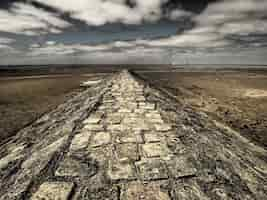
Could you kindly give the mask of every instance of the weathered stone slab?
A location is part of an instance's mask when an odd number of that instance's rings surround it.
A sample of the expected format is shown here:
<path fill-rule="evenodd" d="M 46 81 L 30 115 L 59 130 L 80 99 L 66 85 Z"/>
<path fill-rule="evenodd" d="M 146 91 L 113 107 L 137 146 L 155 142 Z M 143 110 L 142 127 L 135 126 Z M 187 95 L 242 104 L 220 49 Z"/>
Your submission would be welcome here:
<path fill-rule="evenodd" d="M 45 182 L 40 186 L 38 190 L 31 198 L 31 200 L 68 200 L 70 196 L 74 186 L 73 183 L 61 182 Z"/>
<path fill-rule="evenodd" d="M 70 148 L 70 152 L 73 152 L 78 151 L 82 149 L 87 147 L 89 143 L 90 135 L 91 137 L 91 132 L 87 131 L 84 130 L 84 131 L 80 133 L 75 135 L 71 143 Z"/>
<path fill-rule="evenodd" d="M 126 125 L 118 124 L 112 124 L 107 126 L 107 130 L 112 131 L 110 132 L 117 131 L 124 131 L 130 128 L 125 126 Z"/>
<path fill-rule="evenodd" d="M 64 137 L 59 139 L 53 143 L 42 149 L 41 150 L 34 153 L 26 160 L 23 162 L 21 167 L 24 169 L 33 169 L 32 172 L 36 172 L 37 175 L 49 162 L 55 153 L 60 150 L 60 149 L 67 141 L 67 136 Z"/>
<path fill-rule="evenodd" d="M 101 116 L 94 115 L 90 115 L 87 119 L 82 122 L 85 124 L 98 124 L 101 120 Z"/>
<path fill-rule="evenodd" d="M 135 131 L 137 132 L 131 132 L 127 134 L 123 135 L 120 136 L 117 141 L 119 142 L 117 143 L 136 143 L 140 144 L 145 142 L 144 141 L 141 135 L 140 131 Z"/>
<path fill-rule="evenodd" d="M 131 113 L 133 111 L 130 109 L 123 108 L 125 109 L 122 108 L 117 111 L 120 113 Z"/>
<path fill-rule="evenodd" d="M 109 158 L 113 158 L 114 156 L 111 151 L 110 147 L 106 146 L 100 146 L 102 147 L 94 148 L 89 148 L 88 150 L 90 159 L 91 157 L 92 159 L 92 160 L 96 161 L 97 165 L 102 167 L 107 162 Z"/>
<path fill-rule="evenodd" d="M 144 134 L 144 138 L 146 143 L 150 143 L 164 141 L 164 136 L 160 135 L 156 133 L 152 133 L 154 132 L 150 133 L 146 133 Z"/>
<path fill-rule="evenodd" d="M 122 191 L 120 199 L 123 200 L 170 200 L 170 198 L 168 194 L 168 191 L 165 190 L 165 191 L 161 188 L 161 184 L 156 182 L 153 182 L 145 184 L 140 182 L 132 182 L 126 185 L 125 185 Z"/>
<path fill-rule="evenodd" d="M 150 128 L 149 124 L 148 124 L 143 121 L 140 122 L 139 120 L 139 122 L 135 124 L 136 125 L 131 128 L 135 131 L 146 131 L 150 130 Z"/>
<path fill-rule="evenodd" d="M 138 169 L 138 171 L 142 180 L 147 180 L 145 181 L 154 180 L 167 179 L 168 177 L 168 172 L 164 162 L 161 160 L 157 158 L 152 158 L 148 159 L 144 159 L 135 163 Z"/>
<path fill-rule="evenodd" d="M 169 161 L 165 160 L 166 163 L 172 177 L 177 178 L 185 177 L 188 176 L 192 176 L 196 175 L 197 171 L 190 159 L 193 159 L 186 155 L 181 155 L 179 156 L 173 156 Z"/>
<path fill-rule="evenodd" d="M 111 141 L 111 136 L 109 132 L 98 132 L 94 134 L 91 141 L 90 146 L 93 147 L 97 147 L 109 144 Z"/>
<path fill-rule="evenodd" d="M 104 186 L 104 184 L 101 188 L 101 185 L 95 184 L 94 183 L 93 187 L 98 186 L 97 189 L 92 189 L 92 185 L 85 187 L 78 191 L 73 200 L 119 200 L 119 187 L 115 186 L 107 185 L 109 186 Z"/>
<path fill-rule="evenodd" d="M 105 123 L 112 124 L 120 124 L 123 116 L 120 114 L 111 114 L 109 115 L 108 115 L 105 121 L 107 122 Z"/>
<path fill-rule="evenodd" d="M 5 168 L 11 163 L 23 157 L 24 156 L 20 151 L 16 151 L 12 153 L 11 153 L 4 157 L 0 159 L 0 170 L 1 170 Z"/>
<path fill-rule="evenodd" d="M 122 163 L 115 160 L 113 160 L 109 162 L 109 167 L 107 173 L 108 178 L 112 181 L 116 181 L 125 180 L 134 180 L 138 177 L 136 177 L 136 173 L 132 164 L 128 163 Z"/>
<path fill-rule="evenodd" d="M 56 176 L 69 177 L 89 177 L 95 174 L 96 172 L 96 168 L 94 164 L 92 163 L 82 163 L 81 160 L 79 160 L 67 157 L 61 162 L 58 168 L 55 173 Z"/>
<path fill-rule="evenodd" d="M 210 200 L 210 198 L 206 196 L 197 183 L 193 180 L 189 180 L 185 182 L 178 182 L 175 186 L 173 191 L 172 194 L 175 198 L 175 199 L 192 200 Z M 229 197 L 221 198 L 218 197 L 218 199 L 233 199 Z"/>
<path fill-rule="evenodd" d="M 167 124 L 156 124 L 154 125 L 156 130 L 156 131 L 167 132 L 165 131 L 170 131 L 172 129 L 171 125 Z"/>
<path fill-rule="evenodd" d="M 139 102 L 139 107 L 140 109 L 149 110 L 155 110 L 156 106 L 154 103 L 143 103 Z"/>
<path fill-rule="evenodd" d="M 147 111 L 146 110 L 138 108 L 134 110 L 134 113 L 139 114 L 143 114 Z"/>
<path fill-rule="evenodd" d="M 117 157 L 121 162 L 130 161 L 135 161 L 139 160 L 139 156 L 138 145 L 133 143 L 128 143 L 130 144 L 125 143 L 127 144 L 120 144 L 116 145 L 116 153 Z"/>
<path fill-rule="evenodd" d="M 103 124 L 88 124 L 84 126 L 84 129 L 90 131 L 103 131 L 104 129 Z"/>
<path fill-rule="evenodd" d="M 160 143 L 159 142 L 157 143 L 147 143 L 142 145 L 142 149 L 145 156 L 150 158 L 153 157 L 164 157 L 172 153 L 170 151 L 164 142 Z"/>

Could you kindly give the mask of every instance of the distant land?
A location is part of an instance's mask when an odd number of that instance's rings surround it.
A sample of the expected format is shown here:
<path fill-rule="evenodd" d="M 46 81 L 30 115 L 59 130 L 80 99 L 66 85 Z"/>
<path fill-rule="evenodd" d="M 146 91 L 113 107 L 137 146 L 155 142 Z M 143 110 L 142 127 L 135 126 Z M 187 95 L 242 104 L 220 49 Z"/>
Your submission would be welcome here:
<path fill-rule="evenodd" d="M 227 65 L 225 64 L 221 65 L 215 64 L 211 64 L 177 65 L 157 65 L 153 64 L 149 65 L 135 65 L 131 64 L 115 65 L 109 65 L 105 64 L 101 65 L 89 64 L 86 65 L 82 64 L 73 65 L 73 64 L 68 65 L 64 64 L 58 64 L 52 65 L 53 64 L 49 65 L 4 65 L 0 66 L 0 76 L 9 76 L 31 75 L 54 74 L 79 74 L 86 73 L 115 72 L 120 70 L 125 69 L 144 72 L 147 71 L 208 71 L 224 71 L 228 70 L 233 71 L 237 70 L 254 71 L 267 71 L 267 65 L 235 65 L 231 64 Z"/>

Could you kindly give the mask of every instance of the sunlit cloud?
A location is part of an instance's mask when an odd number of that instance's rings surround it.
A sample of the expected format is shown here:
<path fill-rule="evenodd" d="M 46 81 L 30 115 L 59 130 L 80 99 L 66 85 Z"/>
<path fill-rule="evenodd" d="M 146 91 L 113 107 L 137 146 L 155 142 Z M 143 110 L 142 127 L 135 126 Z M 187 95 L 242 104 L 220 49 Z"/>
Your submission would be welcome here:
<path fill-rule="evenodd" d="M 0 31 L 13 33 L 16 34 L 22 34 L 31 36 L 43 34 L 48 33 L 61 33 L 61 29 L 71 26 L 71 24 L 59 18 L 56 14 L 52 14 L 45 11 L 41 9 L 38 9 L 33 6 L 28 4 L 18 3 L 14 3 L 10 10 L 0 10 Z"/>
<path fill-rule="evenodd" d="M 83 0 L 70 1 L 60 0 L 34 0 L 38 2 L 58 9 L 62 12 L 66 12 L 70 13 L 71 17 L 83 21 L 89 25 L 99 26 L 108 23 L 113 23 L 118 22 L 126 24 L 139 24 L 144 21 L 153 22 L 165 17 L 174 20 L 178 19 L 178 18 L 190 15 L 191 13 L 185 11 L 180 9 L 171 10 L 169 13 L 163 13 L 162 5 L 169 0 L 131 0 L 132 4 L 136 6 L 131 7 L 125 3 L 127 1 L 121 0 L 112 0 L 108 1 L 96 0 L 89 0 L 91 1 Z"/>

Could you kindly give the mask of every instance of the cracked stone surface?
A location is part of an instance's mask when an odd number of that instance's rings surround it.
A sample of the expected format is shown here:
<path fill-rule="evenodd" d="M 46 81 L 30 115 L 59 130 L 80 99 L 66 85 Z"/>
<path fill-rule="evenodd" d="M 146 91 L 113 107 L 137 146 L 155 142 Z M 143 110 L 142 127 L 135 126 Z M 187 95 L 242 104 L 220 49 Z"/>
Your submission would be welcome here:
<path fill-rule="evenodd" d="M 194 200 L 223 199 L 262 200 L 267 199 L 267 154 L 266 150 L 251 143 L 233 130 L 199 111 L 185 105 L 181 105 L 170 93 L 126 71 L 110 75 L 94 87 L 90 87 L 20 131 L 12 138 L 0 146 L 0 200 L 30 199 L 39 200 L 85 200 L 89 199 L 146 200 L 172 200 L 177 199 Z"/>

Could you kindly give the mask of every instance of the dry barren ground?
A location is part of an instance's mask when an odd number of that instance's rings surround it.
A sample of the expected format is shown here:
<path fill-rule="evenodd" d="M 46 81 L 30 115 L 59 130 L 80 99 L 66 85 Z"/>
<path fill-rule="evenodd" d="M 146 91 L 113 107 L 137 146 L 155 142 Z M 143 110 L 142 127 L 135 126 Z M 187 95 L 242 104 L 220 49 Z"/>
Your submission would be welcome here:
<path fill-rule="evenodd" d="M 225 123 L 241 133 L 253 142 L 267 147 L 267 72 L 222 71 L 216 72 L 184 72 L 178 71 L 176 72 L 154 72 L 140 73 L 143 77 L 157 83 L 165 86 L 177 95 L 178 99 L 183 101 L 207 113 L 217 119 Z M 79 85 L 82 82 L 96 76 L 92 73 L 91 75 L 59 76 L 23 77 L 12 78 L 4 77 L 0 78 L 0 139 L 3 139 L 13 134 L 18 130 L 30 123 L 45 112 L 54 108 L 61 103 L 80 90 Z"/>
<path fill-rule="evenodd" d="M 84 76 L 76 75 L 75 76 L 69 75 L 61 75 L 53 76 L 36 76 L 14 77 L 0 77 L 0 140 L 2 140 L 13 134 L 20 129 L 33 121 L 41 115 L 46 112 L 54 108 L 58 105 L 62 103 L 71 96 L 80 90 L 79 84 L 83 81 L 87 80 L 92 76 L 88 75 L 82 75 Z"/>
<path fill-rule="evenodd" d="M 267 72 L 265 71 L 258 72 L 230 71 L 218 71 L 216 72 L 174 72 L 170 73 L 165 72 L 157 73 L 144 73 L 143 76 L 153 81 L 166 85 L 177 94 L 178 98 L 209 114 L 230 126 L 248 138 L 253 142 L 261 145 L 267 147 Z"/>

